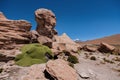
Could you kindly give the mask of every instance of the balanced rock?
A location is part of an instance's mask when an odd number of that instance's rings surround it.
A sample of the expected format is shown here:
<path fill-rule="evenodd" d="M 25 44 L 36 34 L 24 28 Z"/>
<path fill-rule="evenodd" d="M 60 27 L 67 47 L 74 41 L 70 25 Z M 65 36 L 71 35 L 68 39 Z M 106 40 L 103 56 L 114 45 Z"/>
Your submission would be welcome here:
<path fill-rule="evenodd" d="M 48 61 L 46 65 L 46 71 L 52 76 L 54 76 L 52 77 L 56 80 L 78 80 L 78 76 L 75 70 L 67 64 L 68 63 L 63 60 L 59 59 L 55 60 L 54 61 L 52 60 Z"/>
<path fill-rule="evenodd" d="M 55 29 L 54 28 L 56 24 L 56 18 L 53 12 L 47 9 L 42 9 L 44 8 L 40 9 L 37 9 L 35 12 L 35 19 L 37 23 L 37 26 L 36 31 L 41 35 L 46 36 L 52 39 L 54 35 L 58 34 L 57 33 Z"/>
<path fill-rule="evenodd" d="M 0 15 L 3 15 L 1 16 L 0 17 L 0 48 L 4 48 L 4 44 L 6 46 L 7 45 L 11 46 L 12 49 L 12 47 L 11 44 L 12 46 L 15 42 L 15 44 L 18 43 L 16 44 L 23 43 L 29 43 L 30 41 L 30 36 L 29 32 L 31 27 L 31 24 L 28 22 L 24 20 L 12 20 L 6 19 L 4 15 L 1 13 Z"/>
<path fill-rule="evenodd" d="M 102 42 L 100 45 L 100 48 L 99 46 L 98 51 L 106 53 L 111 52 L 113 52 L 115 49 L 115 47 L 106 43 Z"/>

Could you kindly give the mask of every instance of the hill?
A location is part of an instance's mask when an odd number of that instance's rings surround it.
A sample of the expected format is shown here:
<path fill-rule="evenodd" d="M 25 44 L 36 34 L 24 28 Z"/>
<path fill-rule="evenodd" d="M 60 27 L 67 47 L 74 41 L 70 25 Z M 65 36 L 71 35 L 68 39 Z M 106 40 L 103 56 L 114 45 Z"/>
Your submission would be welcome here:
<path fill-rule="evenodd" d="M 120 45 L 120 34 L 114 34 L 116 35 L 108 36 L 101 38 L 93 40 L 83 41 L 85 42 L 80 42 L 78 43 L 82 45 L 87 44 L 101 44 L 99 43 L 103 42 L 113 45 Z"/>

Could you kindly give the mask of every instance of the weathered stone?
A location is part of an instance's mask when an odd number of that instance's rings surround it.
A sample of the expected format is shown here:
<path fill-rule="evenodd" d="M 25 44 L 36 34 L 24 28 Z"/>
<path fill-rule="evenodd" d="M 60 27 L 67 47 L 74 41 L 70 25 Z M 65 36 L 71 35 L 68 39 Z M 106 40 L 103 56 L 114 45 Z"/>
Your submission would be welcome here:
<path fill-rule="evenodd" d="M 98 51 L 107 53 L 111 52 L 110 53 L 114 51 L 115 49 L 115 47 L 110 45 L 106 43 L 101 42 L 103 43 L 100 44 L 100 48 L 99 46 Z"/>
<path fill-rule="evenodd" d="M 45 36 L 39 36 L 37 40 L 38 40 L 39 43 L 47 46 L 51 48 L 52 46 L 52 40 L 49 38 Z"/>
<path fill-rule="evenodd" d="M 90 75 L 84 72 L 80 72 L 82 73 L 79 73 L 80 77 L 84 79 L 86 79 L 90 78 Z"/>
<path fill-rule="evenodd" d="M 51 49 L 51 50 L 54 55 L 54 57 L 58 58 L 57 57 L 57 56 L 59 53 L 63 53 L 59 50 L 55 49 Z"/>
<path fill-rule="evenodd" d="M 45 65 L 46 64 L 39 64 L 33 65 L 29 67 L 22 67 L 14 65 L 13 66 L 7 65 L 6 64 L 1 66 L 0 67 L 1 69 L 2 67 L 3 71 L 0 75 L 0 80 L 47 80 L 44 75 Z"/>
<path fill-rule="evenodd" d="M 54 61 L 52 60 L 48 61 L 46 65 L 46 69 L 48 73 L 52 76 L 53 76 L 54 79 L 59 80 L 78 80 L 78 76 L 75 70 L 67 64 L 68 63 L 63 60 L 59 59 L 55 60 Z"/>
<path fill-rule="evenodd" d="M 20 54 L 22 52 L 18 50 L 0 50 L 0 62 L 7 62 L 11 60 L 14 60 L 16 55 Z"/>
<path fill-rule="evenodd" d="M 15 44 L 24 43 L 22 44 L 27 43 L 31 42 L 30 41 L 30 36 L 29 32 L 31 27 L 31 24 L 28 22 L 24 20 L 10 20 L 5 18 L 3 14 L 1 13 L 0 15 L 2 15 L 3 17 L 2 19 L 1 16 L 0 17 L 0 43 L 3 43 L 1 44 L 0 45 L 3 47 L 0 47 L 1 50 L 1 48 L 8 49 L 12 49 L 15 47 L 11 45 Z M 8 47 L 6 46 L 9 45 Z"/>
<path fill-rule="evenodd" d="M 72 40 L 64 33 L 62 34 L 64 35 L 58 36 L 54 36 L 55 40 L 58 44 L 64 44 L 65 45 L 64 49 L 66 49 L 66 51 L 72 51 L 77 52 L 78 51 L 78 47 L 81 47 Z M 54 47 L 54 46 L 53 45 L 53 47 Z M 67 48 L 65 48 L 65 47 L 66 47 Z"/>
<path fill-rule="evenodd" d="M 62 51 L 66 50 L 66 44 L 64 43 L 53 42 L 52 44 L 52 48 L 57 50 Z"/>
<path fill-rule="evenodd" d="M 18 80 L 47 80 L 44 75 L 45 65 L 46 64 L 38 64 L 34 65 L 31 66 L 31 67 L 25 69 L 27 70 L 23 69 L 23 71 L 24 71 L 28 70 L 27 71 L 25 75 L 21 75 L 21 77 L 19 76 L 20 79 Z M 23 73 L 23 72 L 22 71 L 22 73 Z"/>
<path fill-rule="evenodd" d="M 83 46 L 83 50 L 91 52 L 93 52 L 97 51 L 97 48 L 91 47 L 88 46 L 88 45 L 84 45 L 86 46 Z"/>
<path fill-rule="evenodd" d="M 45 36 L 49 37 L 50 38 L 54 38 L 52 37 L 58 33 L 54 30 L 54 28 L 56 24 L 56 18 L 53 12 L 47 9 L 42 9 L 44 8 L 40 9 L 37 9 L 35 12 L 35 19 L 37 23 L 37 28 L 36 29 L 39 34 Z"/>
<path fill-rule="evenodd" d="M 39 41 L 37 40 L 39 36 L 40 36 L 38 32 L 34 30 L 32 30 L 31 32 L 30 30 L 31 38 L 31 43 L 34 43 Z"/>
<path fill-rule="evenodd" d="M 0 14 L 0 20 L 7 20 L 7 19 L 1 11 Z"/>

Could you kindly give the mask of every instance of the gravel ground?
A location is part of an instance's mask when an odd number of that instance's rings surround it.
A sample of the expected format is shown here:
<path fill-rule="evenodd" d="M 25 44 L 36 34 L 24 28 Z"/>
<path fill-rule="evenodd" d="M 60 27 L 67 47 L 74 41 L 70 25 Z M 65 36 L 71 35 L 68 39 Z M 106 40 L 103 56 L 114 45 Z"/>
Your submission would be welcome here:
<path fill-rule="evenodd" d="M 113 55 L 109 55 L 103 54 L 98 52 L 94 53 L 82 51 L 79 56 L 79 61 L 80 63 L 74 65 L 76 66 L 74 66 L 76 70 L 79 75 L 79 80 L 120 80 L 120 61 L 116 61 L 112 60 L 113 58 L 118 57 L 120 58 L 120 56 Z M 91 56 L 95 56 L 96 58 L 96 60 L 91 60 L 90 58 Z M 109 61 L 105 61 L 104 59 L 109 60 Z M 113 63 L 109 62 L 110 61 L 114 62 Z"/>

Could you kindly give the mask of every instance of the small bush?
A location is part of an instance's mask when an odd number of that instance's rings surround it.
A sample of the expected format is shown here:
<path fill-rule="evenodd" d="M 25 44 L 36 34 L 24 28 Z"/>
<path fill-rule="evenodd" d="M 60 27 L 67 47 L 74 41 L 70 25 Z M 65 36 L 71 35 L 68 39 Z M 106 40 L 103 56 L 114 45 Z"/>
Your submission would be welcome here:
<path fill-rule="evenodd" d="M 96 57 L 95 56 L 91 56 L 90 59 L 91 60 L 96 60 Z"/>
<path fill-rule="evenodd" d="M 53 55 L 50 49 L 46 46 L 38 44 L 28 44 L 26 45 L 21 48 L 22 54 L 17 55 L 15 59 L 17 65 L 24 66 L 29 66 L 34 64 L 38 64 L 47 62 L 47 61 L 49 58 L 48 54 L 49 56 L 50 54 L 50 58 L 54 56 Z"/>
<path fill-rule="evenodd" d="M 78 58 L 75 56 L 72 55 L 68 56 L 67 62 L 68 61 L 74 64 L 79 63 Z"/>
<path fill-rule="evenodd" d="M 70 62 L 69 63 L 68 65 L 73 68 L 74 68 L 74 64 Z"/>

